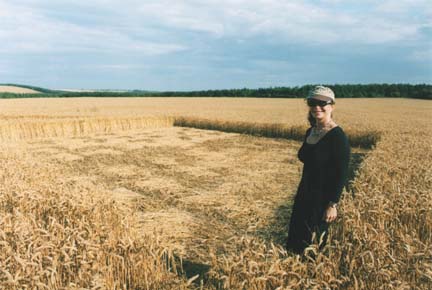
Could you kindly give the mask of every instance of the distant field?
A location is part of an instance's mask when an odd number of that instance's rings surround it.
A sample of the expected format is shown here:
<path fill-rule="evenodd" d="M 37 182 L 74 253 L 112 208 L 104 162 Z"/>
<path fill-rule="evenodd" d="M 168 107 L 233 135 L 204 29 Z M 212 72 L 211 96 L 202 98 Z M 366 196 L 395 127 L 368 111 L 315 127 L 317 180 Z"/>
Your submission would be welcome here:
<path fill-rule="evenodd" d="M 146 97 L 142 98 L 85 98 L 25 99 L 0 99 L 0 114 L 6 116 L 28 117 L 37 116 L 44 116 L 51 117 L 55 116 L 92 117 L 121 117 L 144 116 L 186 116 L 235 121 L 247 121 L 265 123 L 305 124 L 307 107 L 302 99 L 268 99 L 246 98 L 180 98 Z M 336 104 L 335 117 L 343 126 L 354 126 L 359 128 L 380 127 L 379 123 L 393 121 L 399 114 L 404 114 L 405 118 L 410 119 L 418 115 L 425 117 L 430 114 L 432 106 L 428 101 L 414 99 L 387 98 L 383 99 L 338 99 Z"/>
<path fill-rule="evenodd" d="M 296 156 L 300 141 L 280 138 L 268 138 L 193 128 L 201 122 L 209 129 L 238 127 L 279 129 L 306 128 L 306 106 L 300 99 L 163 98 L 78 98 L 74 99 L 16 99 L 0 100 L 0 179 L 0 222 L 0 288 L 70 288 L 121 289 L 286 289 L 427 289 L 432 282 L 432 195 L 431 123 L 431 101 L 406 99 L 338 99 L 334 118 L 352 138 L 378 134 L 370 149 L 352 148 L 350 192 L 346 192 L 339 208 L 341 214 L 332 230 L 332 242 L 323 254 L 318 254 L 315 260 L 301 259 L 285 252 L 283 248 L 292 201 L 301 173 L 301 165 Z M 181 117 L 190 123 L 192 128 L 174 126 Z"/>
<path fill-rule="evenodd" d="M 0 93 L 9 93 L 26 94 L 30 94 L 41 93 L 38 91 L 26 88 L 14 86 L 8 86 L 0 85 Z"/>

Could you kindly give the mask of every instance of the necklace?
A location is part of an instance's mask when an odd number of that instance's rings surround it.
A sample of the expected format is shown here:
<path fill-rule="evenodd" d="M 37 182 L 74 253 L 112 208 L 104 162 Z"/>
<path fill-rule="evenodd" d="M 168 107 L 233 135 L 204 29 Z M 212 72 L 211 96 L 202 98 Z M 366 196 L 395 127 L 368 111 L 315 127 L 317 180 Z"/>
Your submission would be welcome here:
<path fill-rule="evenodd" d="M 320 137 L 322 136 L 332 128 L 333 122 L 334 121 L 330 121 L 319 128 L 318 127 L 317 125 L 314 126 L 311 131 L 311 136 L 316 137 Z"/>

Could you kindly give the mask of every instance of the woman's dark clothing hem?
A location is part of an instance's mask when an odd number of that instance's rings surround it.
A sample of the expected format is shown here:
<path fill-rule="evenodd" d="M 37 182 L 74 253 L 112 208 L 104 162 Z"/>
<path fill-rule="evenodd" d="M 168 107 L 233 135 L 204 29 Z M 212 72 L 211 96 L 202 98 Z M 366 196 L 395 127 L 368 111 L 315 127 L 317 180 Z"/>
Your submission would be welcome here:
<path fill-rule="evenodd" d="M 337 126 L 332 129 L 315 144 L 307 144 L 306 139 L 310 132 L 311 128 L 307 130 L 303 143 L 298 153 L 298 158 L 304 163 L 302 176 L 294 201 L 292 213 L 289 228 L 287 244 L 287 248 L 292 251 L 299 254 L 303 253 L 304 249 L 312 243 L 312 239 L 314 232 L 317 239 L 322 238 L 321 248 L 326 244 L 328 229 L 328 224 L 323 218 L 329 202 L 337 203 L 340 197 L 347 180 L 350 149 L 347 137 L 341 127 Z"/>

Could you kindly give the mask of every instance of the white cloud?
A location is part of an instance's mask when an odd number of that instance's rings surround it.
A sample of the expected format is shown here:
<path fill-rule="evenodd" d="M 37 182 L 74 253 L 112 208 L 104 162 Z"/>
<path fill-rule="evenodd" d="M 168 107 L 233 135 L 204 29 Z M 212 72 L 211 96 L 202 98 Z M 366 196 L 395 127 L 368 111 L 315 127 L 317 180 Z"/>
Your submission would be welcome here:
<path fill-rule="evenodd" d="M 240 37 L 265 36 L 269 35 L 274 39 L 296 43 L 343 43 L 347 41 L 358 44 L 381 43 L 401 41 L 415 37 L 417 28 L 421 25 L 423 20 L 411 20 L 416 11 L 427 5 L 424 1 L 417 1 L 415 5 L 410 6 L 406 0 L 402 10 L 405 14 L 395 17 L 390 13 L 383 13 L 383 5 L 378 5 L 379 1 L 369 1 L 360 9 L 344 9 L 345 2 L 336 1 L 331 5 L 318 5 L 300 1 L 256 0 L 225 0 L 200 2 L 191 0 L 174 2 L 165 0 L 159 1 L 148 1 L 139 6 L 138 12 L 143 18 L 152 20 L 162 25 L 175 29 L 202 32 L 207 32 L 217 37 Z"/>
<path fill-rule="evenodd" d="M 44 10 L 40 9 L 17 5 L 11 5 L 0 1 L 0 16 L 1 20 L 0 33 L 0 41 L 5 44 L 0 47 L 0 52 L 27 53 L 56 52 L 83 52 L 92 51 L 101 52 L 122 51 L 126 53 L 129 51 L 139 53 L 145 55 L 153 55 L 164 54 L 186 49 L 184 45 L 163 41 L 141 40 L 134 39 L 129 35 L 118 29 L 113 29 L 113 27 L 95 26 L 84 25 L 79 23 L 72 23 L 48 17 L 44 15 Z"/>
<path fill-rule="evenodd" d="M 407 11 L 411 9 L 421 9 L 422 12 L 430 13 L 432 9 L 431 1 L 427 0 L 400 0 L 396 1 L 392 0 L 385 0 L 383 1 L 377 1 L 377 6 L 376 10 L 381 12 L 394 14 L 395 13 L 406 14 Z"/>
<path fill-rule="evenodd" d="M 20 1 L 10 4 L 0 0 L 0 41 L 9 45 L 1 47 L 0 51 L 24 51 L 31 52 L 54 51 L 136 51 L 146 55 L 162 54 L 187 49 L 187 39 L 182 39 L 182 33 L 187 32 L 204 33 L 211 37 L 247 38 L 265 36 L 276 42 L 323 44 L 334 44 L 347 43 L 362 44 L 396 42 L 417 38 L 418 29 L 427 20 L 415 18 L 414 13 L 418 11 L 431 11 L 430 5 L 424 0 L 410 1 L 406 0 L 394 1 L 367 1 L 362 10 L 345 8 L 357 2 L 330 0 L 317 2 L 270 0 L 215 0 L 199 1 L 195 0 L 173 1 L 164 0 L 154 1 L 125 0 L 121 2 L 112 0 L 76 1 L 62 1 L 61 5 L 46 0 Z M 68 13 L 77 19 L 60 19 L 53 17 L 61 12 Z M 80 13 L 93 15 L 85 19 L 80 19 Z M 133 33 L 138 33 L 140 37 L 134 37 Z M 92 20 L 87 25 L 85 20 Z M 172 42 L 174 37 L 178 42 Z"/>

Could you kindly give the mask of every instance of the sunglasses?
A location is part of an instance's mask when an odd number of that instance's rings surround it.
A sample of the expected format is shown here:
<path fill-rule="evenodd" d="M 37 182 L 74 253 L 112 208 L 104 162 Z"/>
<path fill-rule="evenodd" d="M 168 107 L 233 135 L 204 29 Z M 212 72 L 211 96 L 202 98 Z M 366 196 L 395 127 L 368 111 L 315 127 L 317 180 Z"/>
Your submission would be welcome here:
<path fill-rule="evenodd" d="M 329 104 L 330 104 L 334 103 L 331 101 L 324 101 L 311 98 L 310 98 L 306 100 L 308 106 L 311 107 L 320 106 L 318 107 L 323 107 Z"/>

